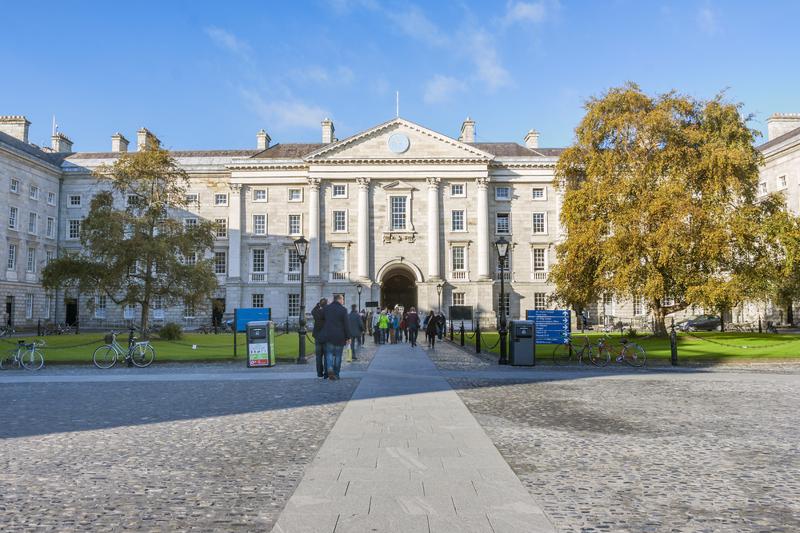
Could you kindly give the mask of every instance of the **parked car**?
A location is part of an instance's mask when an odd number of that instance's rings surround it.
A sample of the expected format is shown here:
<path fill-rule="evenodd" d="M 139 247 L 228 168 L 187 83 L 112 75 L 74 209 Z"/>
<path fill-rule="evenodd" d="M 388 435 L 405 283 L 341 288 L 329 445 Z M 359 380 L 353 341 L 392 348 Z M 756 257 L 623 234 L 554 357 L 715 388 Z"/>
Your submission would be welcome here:
<path fill-rule="evenodd" d="M 721 327 L 721 322 L 720 317 L 713 315 L 699 315 L 680 322 L 676 326 L 682 331 L 689 331 L 704 330 L 708 331 L 719 330 Z"/>

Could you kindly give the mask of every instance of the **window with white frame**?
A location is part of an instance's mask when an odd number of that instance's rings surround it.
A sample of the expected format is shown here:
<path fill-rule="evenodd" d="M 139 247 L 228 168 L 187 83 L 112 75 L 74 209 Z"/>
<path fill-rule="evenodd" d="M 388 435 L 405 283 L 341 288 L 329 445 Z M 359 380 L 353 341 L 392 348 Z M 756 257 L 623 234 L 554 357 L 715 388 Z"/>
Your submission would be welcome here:
<path fill-rule="evenodd" d="M 256 274 L 262 274 L 262 277 L 265 272 L 265 249 L 257 248 L 251 250 L 251 273 Z"/>
<path fill-rule="evenodd" d="M 300 313 L 300 295 L 296 293 L 289 293 L 287 300 L 287 313 L 289 318 L 295 318 L 299 317 Z"/>
<path fill-rule="evenodd" d="M 454 183 L 450 185 L 450 197 L 465 197 L 466 195 L 465 188 L 465 184 L 461 183 Z"/>
<path fill-rule="evenodd" d="M 164 320 L 164 311 L 163 298 L 160 296 L 156 296 L 153 301 L 151 308 L 153 315 L 153 320 Z"/>
<path fill-rule="evenodd" d="M 8 229 L 17 229 L 18 219 L 18 212 L 19 212 L 17 207 L 12 206 L 9 208 Z"/>
<path fill-rule="evenodd" d="M 256 202 L 266 202 L 267 200 L 267 190 L 265 189 L 254 189 L 253 192 L 253 201 Z"/>
<path fill-rule="evenodd" d="M 544 187 L 533 187 L 532 192 L 532 199 L 535 200 L 546 200 L 546 188 Z"/>
<path fill-rule="evenodd" d="M 535 234 L 547 234 L 546 213 L 542 212 L 533 212 L 532 215 L 532 232 Z"/>
<path fill-rule="evenodd" d="M 329 258 L 331 273 L 331 280 L 342 280 L 346 279 L 346 248 L 337 246 L 330 249 Z"/>
<path fill-rule="evenodd" d="M 56 193 L 51 191 L 47 193 L 47 204 L 51 206 L 55 206 L 56 204 Z"/>
<path fill-rule="evenodd" d="M 253 214 L 253 233 L 257 235 L 266 235 L 266 214 Z"/>
<path fill-rule="evenodd" d="M 547 268 L 546 259 L 546 248 L 532 248 L 532 263 L 534 272 L 546 272 Z"/>
<path fill-rule="evenodd" d="M 502 201 L 506 201 L 511 200 L 511 186 L 496 186 L 495 189 L 495 200 Z"/>
<path fill-rule="evenodd" d="M 510 233 L 510 213 L 496 213 L 496 234 L 506 235 Z"/>
<path fill-rule="evenodd" d="M 301 263 L 296 248 L 292 247 L 287 249 L 287 273 L 294 274 L 299 274 L 301 269 Z M 297 279 L 299 282 L 299 277 Z"/>
<path fill-rule="evenodd" d="M 510 306 L 510 292 L 504 292 L 501 299 L 498 294 L 498 303 L 504 310 L 506 317 L 509 317 L 511 309 Z M 500 311 L 500 308 L 497 309 Z"/>
<path fill-rule="evenodd" d="M 453 246 L 451 249 L 451 270 L 454 272 L 462 272 L 466 270 L 466 246 Z"/>
<path fill-rule="evenodd" d="M 767 189 L 767 183 L 765 182 L 760 182 L 758 186 L 760 195 L 761 194 L 767 194 L 768 190 Z"/>
<path fill-rule="evenodd" d="M 390 226 L 391 230 L 405 230 L 407 226 L 407 196 L 392 196 L 390 199 Z"/>
<path fill-rule="evenodd" d="M 124 306 L 123 315 L 124 320 L 134 320 L 136 316 L 136 306 L 132 304 L 128 304 Z"/>
<path fill-rule="evenodd" d="M 34 273 L 36 269 L 36 249 L 30 246 L 27 250 L 27 254 L 26 273 Z"/>
<path fill-rule="evenodd" d="M 633 298 L 633 315 L 636 316 L 643 315 L 644 305 L 644 300 L 642 296 L 637 296 Z"/>
<path fill-rule="evenodd" d="M 215 234 L 217 238 L 228 238 L 227 225 L 227 218 L 216 218 L 215 221 Z"/>
<path fill-rule="evenodd" d="M 226 193 L 215 193 L 214 196 L 214 205 L 217 206 L 227 206 L 228 204 L 228 194 Z"/>
<path fill-rule="evenodd" d="M 130 208 L 137 207 L 140 199 L 138 195 L 134 194 L 128 194 L 126 198 L 126 206 Z"/>
<path fill-rule="evenodd" d="M 81 207 L 82 203 L 82 196 L 78 194 L 79 195 L 69 195 L 68 198 L 68 202 L 67 206 L 71 208 L 74 208 Z"/>
<path fill-rule="evenodd" d="M 10 183 L 10 192 L 18 194 L 19 192 L 19 185 L 20 183 L 18 179 L 11 178 Z"/>
<path fill-rule="evenodd" d="M 30 184 L 29 189 L 29 198 L 33 200 L 39 200 L 40 192 L 40 191 L 39 187 Z"/>
<path fill-rule="evenodd" d="M 34 295 L 31 293 L 26 293 L 26 319 L 30 319 L 33 318 L 34 299 Z"/>
<path fill-rule="evenodd" d="M 55 238 L 55 233 L 56 229 L 55 218 L 53 217 L 47 217 L 46 226 L 46 237 L 51 238 Z"/>
<path fill-rule="evenodd" d="M 333 232 L 347 232 L 347 212 L 344 210 L 333 210 Z"/>
<path fill-rule="evenodd" d="M 347 198 L 347 184 L 334 184 L 332 187 L 332 198 Z"/>
<path fill-rule="evenodd" d="M 778 188 L 778 189 L 782 189 L 786 188 L 787 184 L 786 177 L 785 175 L 783 176 L 779 176 L 777 180 Z"/>
<path fill-rule="evenodd" d="M 46 250 L 46 253 L 45 266 L 49 264 L 54 259 L 55 255 L 54 251 L 52 250 Z"/>
<path fill-rule="evenodd" d="M 81 228 L 81 219 L 68 219 L 67 235 L 67 239 L 72 240 L 76 240 L 80 238 Z"/>
<path fill-rule="evenodd" d="M 197 261 L 197 254 L 196 252 L 192 252 L 182 257 L 182 262 L 183 264 L 188 266 L 192 266 L 196 265 Z M 138 269 L 138 262 L 137 260 L 136 266 Z"/>
<path fill-rule="evenodd" d="M 251 296 L 251 306 L 254 308 L 264 308 L 264 293 L 253 293 Z"/>
<path fill-rule="evenodd" d="M 546 309 L 547 299 L 547 294 L 543 292 L 535 292 L 533 300 L 535 310 L 542 310 Z"/>
<path fill-rule="evenodd" d="M 453 292 L 452 295 L 452 305 L 455 306 L 461 306 L 465 305 L 465 293 L 463 292 Z"/>
<path fill-rule="evenodd" d="M 7 269 L 8 270 L 16 270 L 17 245 L 12 243 L 8 245 Z"/>
<path fill-rule="evenodd" d="M 197 193 L 186 193 L 184 199 L 185 197 L 185 203 L 190 206 L 197 206 L 199 203 L 199 194 Z"/>
<path fill-rule="evenodd" d="M 214 251 L 214 270 L 215 274 L 226 274 L 227 268 L 227 253 L 224 251 Z"/>
<path fill-rule="evenodd" d="M 107 295 L 99 295 L 95 297 L 94 310 L 94 314 L 95 318 L 103 319 L 106 317 L 107 303 Z"/>
<path fill-rule="evenodd" d="M 191 319 L 195 318 L 196 312 L 195 303 L 188 299 L 184 301 L 184 319 Z"/>
<path fill-rule="evenodd" d="M 466 230 L 465 221 L 465 210 L 451 210 L 451 231 L 456 232 L 462 232 Z"/>
<path fill-rule="evenodd" d="M 288 214 L 288 234 L 293 236 L 297 235 L 301 235 L 302 231 L 301 216 L 300 214 Z"/>
<path fill-rule="evenodd" d="M 302 202 L 303 199 L 302 190 L 301 188 L 288 188 L 288 202 Z"/>
<path fill-rule="evenodd" d="M 198 219 L 194 217 L 188 217 L 183 219 L 184 225 L 187 228 L 192 228 L 197 227 L 198 223 Z"/>
<path fill-rule="evenodd" d="M 35 213 L 29 213 L 28 233 L 36 236 L 38 228 L 37 229 L 38 223 L 38 215 Z"/>

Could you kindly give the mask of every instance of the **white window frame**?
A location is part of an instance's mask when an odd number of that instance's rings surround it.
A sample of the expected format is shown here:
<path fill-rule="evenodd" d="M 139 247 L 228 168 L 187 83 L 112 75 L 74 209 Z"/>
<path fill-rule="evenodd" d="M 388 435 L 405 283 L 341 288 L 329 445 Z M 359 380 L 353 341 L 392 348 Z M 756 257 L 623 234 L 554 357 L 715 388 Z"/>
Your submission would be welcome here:
<path fill-rule="evenodd" d="M 164 320 L 165 313 L 162 296 L 156 296 L 153 300 L 152 307 L 151 305 L 152 316 L 154 320 L 160 321 Z"/>
<path fill-rule="evenodd" d="M 67 200 L 67 208 L 71 208 L 76 209 L 82 207 L 82 194 L 69 194 Z M 73 203 L 73 200 L 77 198 L 77 203 Z"/>
<path fill-rule="evenodd" d="M 215 222 L 215 237 L 221 239 L 228 239 L 228 218 L 216 218 L 214 222 Z M 224 235 L 219 235 L 219 228 L 224 228 Z"/>
<path fill-rule="evenodd" d="M 287 201 L 294 203 L 299 203 L 303 202 L 303 195 L 304 195 L 302 187 L 288 187 L 287 190 Z M 299 191 L 299 197 L 296 199 L 292 199 L 292 191 Z"/>
<path fill-rule="evenodd" d="M 19 209 L 14 206 L 9 206 L 8 230 L 9 229 L 17 230 L 19 222 Z"/>
<path fill-rule="evenodd" d="M 303 217 L 302 213 L 288 213 L 287 216 L 287 235 L 292 236 L 299 236 L 303 234 Z M 298 217 L 299 222 L 298 225 L 298 232 L 293 232 L 291 223 L 292 217 Z"/>
<path fill-rule="evenodd" d="M 257 214 L 253 214 L 252 219 L 252 232 L 254 235 L 258 235 L 262 236 L 267 234 L 267 214 L 258 213 Z M 257 217 L 263 217 L 263 226 L 262 231 L 260 231 L 257 222 Z"/>
<path fill-rule="evenodd" d="M 196 316 L 196 306 L 188 300 L 184 300 L 183 318 L 186 320 L 189 319 L 194 319 Z"/>
<path fill-rule="evenodd" d="M 347 209 L 337 209 L 331 211 L 331 229 L 332 233 L 348 233 L 349 229 L 349 213 Z M 344 219 L 344 229 L 337 229 L 336 221 L 336 217 L 337 213 L 343 213 Z"/>
<path fill-rule="evenodd" d="M 782 190 L 787 188 L 787 182 L 786 175 L 782 175 L 777 177 L 777 186 L 778 190 Z"/>
<path fill-rule="evenodd" d="M 547 310 L 547 299 L 548 297 L 546 292 L 533 292 L 533 308 L 536 310 Z M 537 301 L 541 296 L 541 304 Z"/>
<path fill-rule="evenodd" d="M 20 183 L 19 179 L 13 178 L 10 179 L 9 190 L 10 192 L 15 194 L 19 194 L 19 187 Z"/>
<path fill-rule="evenodd" d="M 462 182 L 450 183 L 450 198 L 466 198 L 466 183 Z M 454 193 L 454 187 L 461 187 L 461 193 Z"/>
<path fill-rule="evenodd" d="M 546 211 L 539 211 L 537 212 L 531 212 L 531 230 L 533 235 L 548 235 L 548 217 Z M 541 214 L 543 219 L 543 231 L 536 231 L 536 225 L 534 220 L 535 216 Z"/>
<path fill-rule="evenodd" d="M 284 255 L 284 269 L 286 282 L 300 282 L 301 270 L 303 266 L 299 259 L 296 248 L 293 246 L 286 248 Z M 296 269 L 290 269 L 290 258 L 293 254 L 297 258 L 296 265 Z"/>
<path fill-rule="evenodd" d="M 186 228 L 193 227 L 197 227 L 198 223 L 198 218 L 196 217 L 184 217 L 183 221 L 185 229 Z"/>
<path fill-rule="evenodd" d="M 74 241 L 80 239 L 80 235 L 82 223 L 82 219 L 68 219 L 66 229 L 67 234 L 66 235 L 66 240 L 70 240 Z M 77 223 L 77 236 L 72 236 L 72 229 L 73 223 Z"/>
<path fill-rule="evenodd" d="M 287 318 L 299 318 L 300 312 L 300 293 L 287 293 Z M 293 314 L 293 310 L 295 311 Z M 292 301 L 295 300 L 295 302 Z"/>
<path fill-rule="evenodd" d="M 257 188 L 253 190 L 253 197 L 252 195 L 253 200 L 251 201 L 258 203 L 263 203 L 268 201 L 268 193 L 266 188 Z M 259 193 L 263 193 L 263 198 L 258 198 Z"/>
<path fill-rule="evenodd" d="M 199 206 L 199 193 L 193 192 L 189 192 L 191 193 L 185 193 L 184 198 L 184 200 L 187 206 L 191 205 L 198 206 Z"/>
<path fill-rule="evenodd" d="M 494 187 L 495 197 L 495 201 L 511 201 L 513 194 L 513 188 L 509 185 L 498 185 Z M 499 196 L 499 191 L 504 189 L 508 191 L 508 196 Z"/>
<path fill-rule="evenodd" d="M 547 199 L 547 187 L 545 186 L 536 186 L 532 187 L 531 197 L 532 201 L 546 201 Z M 535 191 L 540 190 L 541 190 L 542 192 L 542 196 L 538 198 L 535 195 Z"/>
<path fill-rule="evenodd" d="M 330 274 L 329 274 L 331 282 L 336 282 L 347 281 L 349 277 L 349 258 L 348 247 L 345 245 L 332 245 L 330 248 L 328 261 Z M 334 271 L 333 268 L 332 254 L 333 250 L 342 250 L 343 258 L 343 269 L 339 271 Z"/>
<path fill-rule="evenodd" d="M 107 303 L 107 295 L 96 295 L 95 298 L 94 313 L 94 317 L 100 319 L 106 319 Z"/>
<path fill-rule="evenodd" d="M 228 254 L 226 250 L 216 250 L 212 253 L 214 254 L 213 258 L 214 260 L 213 265 L 214 273 L 217 275 L 223 275 L 227 274 L 227 270 Z M 224 260 L 221 264 L 222 270 L 223 271 L 219 271 L 218 268 L 221 265 L 218 261 L 218 254 L 223 254 Z"/>
<path fill-rule="evenodd" d="M 498 306 L 504 304 L 505 308 L 505 315 L 507 319 L 511 317 L 511 291 L 505 292 L 503 296 L 504 302 L 501 303 L 499 295 L 495 302 Z M 499 314 L 499 307 L 496 309 Z"/>
<path fill-rule="evenodd" d="M 449 246 L 448 255 L 448 270 L 450 279 L 456 281 L 469 281 L 469 247 L 467 243 L 453 243 Z M 455 250 L 458 248 L 463 249 L 463 255 L 462 257 L 463 267 L 458 269 L 454 268 Z"/>
<path fill-rule="evenodd" d="M 26 319 L 33 319 L 34 297 L 34 293 L 26 293 Z"/>
<path fill-rule="evenodd" d="M 495 212 L 495 235 L 512 235 L 511 219 L 511 215 L 510 211 L 504 211 L 500 212 Z M 498 221 L 500 219 L 500 215 L 505 215 L 507 220 L 507 232 L 501 232 Z"/>
<path fill-rule="evenodd" d="M 16 243 L 8 243 L 7 271 L 16 271 L 17 259 L 17 253 L 18 247 Z"/>
<path fill-rule="evenodd" d="M 27 247 L 26 268 L 26 273 L 36 273 L 36 247 Z"/>
<path fill-rule="evenodd" d="M 123 320 L 135 320 L 136 316 L 136 304 L 126 304 L 123 308 Z"/>
<path fill-rule="evenodd" d="M 260 282 L 258 281 L 264 282 L 267 278 L 268 258 L 266 249 L 262 247 L 263 248 L 252 248 L 250 252 L 250 263 L 249 268 L 251 281 Z M 263 252 L 263 263 L 262 270 L 255 270 L 256 264 L 255 258 L 258 251 Z"/>
<path fill-rule="evenodd" d="M 39 215 L 34 212 L 29 212 L 28 229 L 28 233 L 32 235 L 38 235 L 38 225 Z"/>
<path fill-rule="evenodd" d="M 410 226 L 409 222 L 410 212 L 410 195 L 406 194 L 394 194 L 388 196 L 388 201 L 389 207 L 388 211 L 389 223 L 389 227 L 390 231 L 408 231 Z M 403 198 L 405 202 L 403 215 L 404 217 L 404 227 L 395 227 L 394 222 L 394 215 L 393 200 L 397 198 Z"/>
<path fill-rule="evenodd" d="M 766 181 L 761 181 L 763 182 L 759 182 L 758 187 L 759 194 L 767 194 L 768 190 Z"/>
<path fill-rule="evenodd" d="M 547 247 L 539 246 L 533 246 L 531 249 L 531 281 L 546 281 L 549 271 L 549 260 Z M 542 269 L 537 269 L 536 260 L 536 251 L 542 251 Z"/>
<path fill-rule="evenodd" d="M 33 185 L 29 185 L 29 199 L 33 200 L 38 201 L 40 197 L 40 190 L 38 186 Z"/>
<path fill-rule="evenodd" d="M 55 254 L 54 250 L 46 250 L 45 265 L 46 266 L 55 258 Z"/>
<path fill-rule="evenodd" d="M 466 213 L 466 209 L 452 209 L 451 212 L 450 223 L 451 221 L 450 228 L 451 232 L 467 232 Z M 461 228 L 456 230 L 455 223 L 456 218 L 455 214 L 461 212 Z"/>
<path fill-rule="evenodd" d="M 336 183 L 331 185 L 331 198 L 336 199 L 344 199 L 348 198 L 348 188 L 347 184 Z M 336 189 L 339 187 L 344 187 L 343 192 L 339 194 L 336 193 Z"/>
<path fill-rule="evenodd" d="M 227 193 L 214 193 L 214 207 L 227 207 L 229 204 L 229 197 Z"/>
<path fill-rule="evenodd" d="M 256 308 L 265 308 L 265 293 L 251 293 L 251 307 Z"/>
<path fill-rule="evenodd" d="M 46 226 L 46 238 L 55 238 L 56 230 L 56 222 L 54 217 L 47 217 Z"/>
<path fill-rule="evenodd" d="M 464 291 L 453 291 L 451 294 L 451 301 L 453 306 L 464 306 L 466 301 L 466 295 Z"/>
<path fill-rule="evenodd" d="M 47 196 L 47 205 L 52 206 L 56 206 L 57 202 L 57 198 L 56 193 L 52 191 L 48 191 Z"/>

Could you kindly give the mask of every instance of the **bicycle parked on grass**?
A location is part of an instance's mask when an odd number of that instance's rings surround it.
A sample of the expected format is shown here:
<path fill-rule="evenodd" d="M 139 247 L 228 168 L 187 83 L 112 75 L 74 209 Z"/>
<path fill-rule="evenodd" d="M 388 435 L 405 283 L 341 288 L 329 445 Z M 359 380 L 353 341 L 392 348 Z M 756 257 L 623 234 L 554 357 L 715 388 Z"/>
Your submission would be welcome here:
<path fill-rule="evenodd" d="M 42 368 L 44 364 L 44 355 L 37 349 L 45 345 L 44 341 L 34 341 L 28 344 L 23 340 L 19 340 L 16 348 L 7 353 L 4 357 L 0 358 L 0 370 L 9 368 L 15 366 L 29 370 L 38 370 Z"/>
<path fill-rule="evenodd" d="M 563 344 L 557 345 L 553 352 L 553 360 L 555 364 L 561 366 L 569 364 L 574 357 L 580 365 L 585 357 L 595 366 L 605 366 L 609 360 L 598 357 L 598 353 L 594 346 L 589 341 L 588 337 L 584 336 L 582 346 L 578 347 L 572 343 L 572 338 Z"/>
<path fill-rule="evenodd" d="M 624 338 L 620 339 L 620 350 L 616 357 L 617 363 L 624 363 L 634 367 L 641 367 L 645 366 L 647 356 L 646 351 L 643 347 Z M 598 358 L 602 361 L 600 366 L 604 366 L 610 361 L 612 354 L 611 338 L 606 335 L 598 341 L 597 348 Z"/>
<path fill-rule="evenodd" d="M 147 341 L 143 341 L 137 342 L 134 336 L 135 328 L 130 328 L 129 332 L 128 347 L 126 352 L 117 341 L 118 332 L 113 331 L 105 337 L 106 344 L 99 347 L 94 351 L 93 358 L 93 362 L 98 368 L 105 369 L 113 367 L 119 358 L 123 358 L 126 363 L 139 367 L 147 367 L 154 361 L 156 354 L 154 347 Z"/>

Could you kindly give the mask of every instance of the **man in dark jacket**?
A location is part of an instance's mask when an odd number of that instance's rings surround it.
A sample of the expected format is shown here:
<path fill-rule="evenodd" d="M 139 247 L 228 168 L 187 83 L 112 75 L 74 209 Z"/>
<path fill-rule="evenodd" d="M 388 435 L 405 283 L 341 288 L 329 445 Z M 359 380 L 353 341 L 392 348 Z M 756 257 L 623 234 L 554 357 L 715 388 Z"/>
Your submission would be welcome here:
<path fill-rule="evenodd" d="M 323 378 L 327 378 L 327 373 L 324 348 L 324 340 L 320 334 L 324 325 L 324 309 L 327 305 L 327 298 L 322 298 L 314 308 L 311 313 L 314 320 L 312 334 L 315 340 L 316 369 L 318 377 Z"/>
<path fill-rule="evenodd" d="M 408 332 L 408 338 L 410 342 L 412 347 L 415 347 L 416 345 L 418 333 L 420 326 L 420 321 L 418 313 L 416 311 L 415 307 L 411 307 L 409 312 L 406 317 L 406 324 Z"/>
<path fill-rule="evenodd" d="M 324 324 L 321 333 L 325 343 L 325 351 L 328 380 L 335 380 L 339 378 L 343 348 L 354 337 L 350 330 L 350 323 L 347 311 L 343 304 L 343 295 L 337 294 L 334 298 L 333 302 L 325 307 L 323 312 Z"/>
<path fill-rule="evenodd" d="M 362 336 L 364 328 L 362 315 L 358 312 L 356 304 L 351 304 L 351 311 L 349 315 L 349 320 L 350 330 L 353 336 L 351 344 L 352 354 L 352 359 L 357 360 L 357 345 L 359 350 L 363 344 Z"/>

